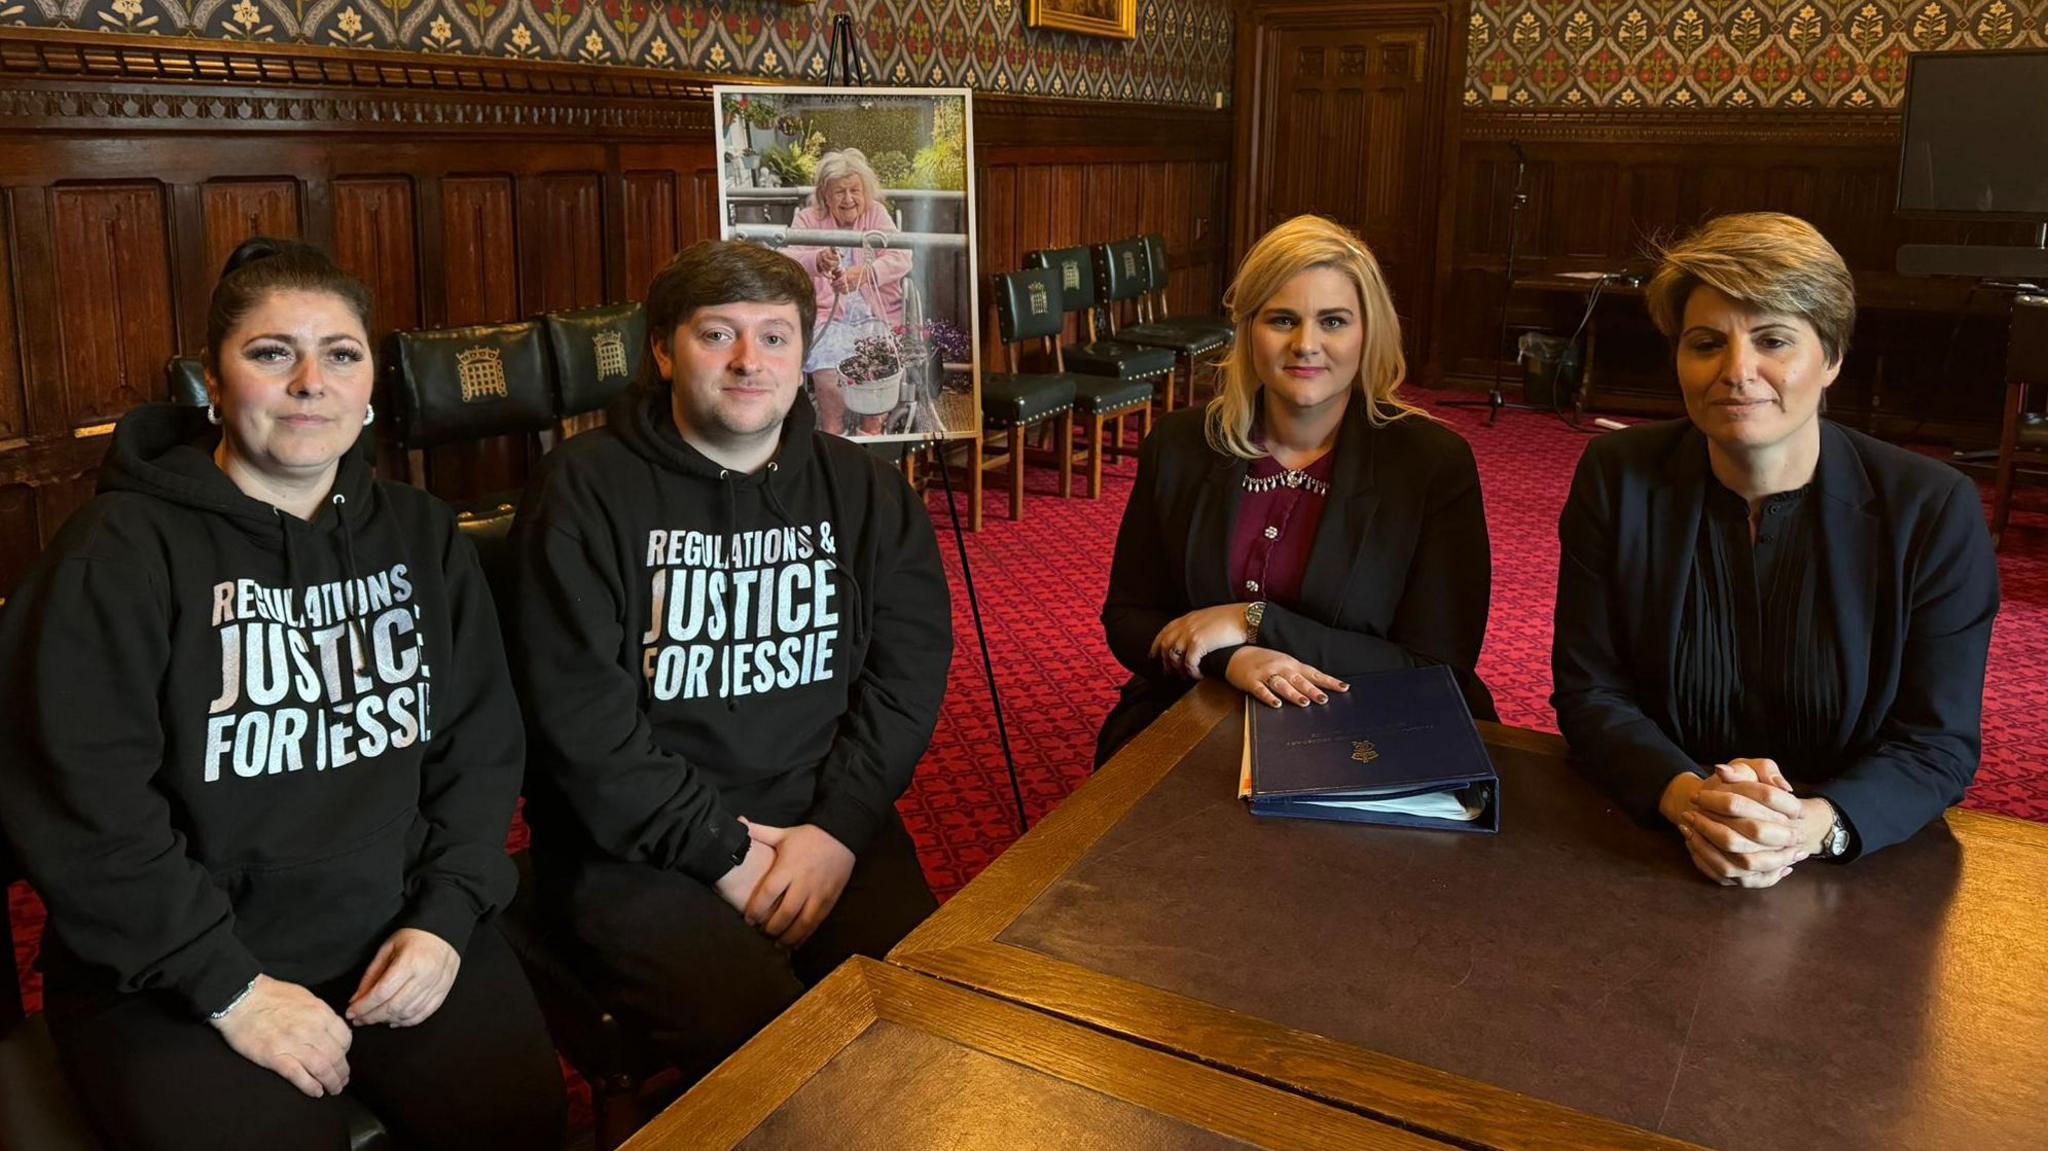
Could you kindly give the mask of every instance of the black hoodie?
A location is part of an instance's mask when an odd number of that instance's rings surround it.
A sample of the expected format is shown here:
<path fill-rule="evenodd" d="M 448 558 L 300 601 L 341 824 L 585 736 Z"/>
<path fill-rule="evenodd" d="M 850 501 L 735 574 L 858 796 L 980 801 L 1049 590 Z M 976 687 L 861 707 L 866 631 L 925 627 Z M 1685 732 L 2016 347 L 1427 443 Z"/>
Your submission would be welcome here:
<path fill-rule="evenodd" d="M 210 459 L 217 436 L 187 410 L 150 404 L 121 420 L 99 479 L 99 495 L 70 519 L 0 616 L 0 822 L 51 910 L 43 963 L 52 980 L 81 988 L 166 989 L 200 1015 L 220 1008 L 258 973 L 316 985 L 359 968 L 394 929 L 420 927 L 463 949 L 478 918 L 510 899 L 516 880 L 503 845 L 519 786 L 524 740 L 489 595 L 474 552 L 445 506 L 414 488 L 374 480 L 358 452 L 346 453 L 324 511 L 310 524 L 243 494 Z"/>
<path fill-rule="evenodd" d="M 508 626 L 532 748 L 528 809 L 538 859 L 594 857 L 643 862 L 714 882 L 747 844 L 738 816 L 776 825 L 815 824 L 859 854 L 906 787 L 935 727 L 951 656 L 951 611 L 930 516 L 900 474 L 855 444 L 817 431 L 809 403 L 798 397 L 774 460 L 753 476 L 726 471 L 680 439 L 664 389 L 631 391 L 613 407 L 605 427 L 573 438 L 549 455 L 527 492 L 513 533 L 520 583 Z"/>

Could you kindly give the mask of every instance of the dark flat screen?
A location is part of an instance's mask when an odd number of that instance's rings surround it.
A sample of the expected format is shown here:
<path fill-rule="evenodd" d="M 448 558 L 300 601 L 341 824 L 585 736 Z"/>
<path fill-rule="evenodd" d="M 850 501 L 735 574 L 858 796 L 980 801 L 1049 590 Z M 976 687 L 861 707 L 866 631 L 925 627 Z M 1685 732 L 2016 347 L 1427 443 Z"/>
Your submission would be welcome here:
<path fill-rule="evenodd" d="M 1982 215 L 2020 219 L 2048 218 L 2048 52 L 1916 54 L 1911 58 L 1899 179 L 1899 211 L 1951 215 Z"/>

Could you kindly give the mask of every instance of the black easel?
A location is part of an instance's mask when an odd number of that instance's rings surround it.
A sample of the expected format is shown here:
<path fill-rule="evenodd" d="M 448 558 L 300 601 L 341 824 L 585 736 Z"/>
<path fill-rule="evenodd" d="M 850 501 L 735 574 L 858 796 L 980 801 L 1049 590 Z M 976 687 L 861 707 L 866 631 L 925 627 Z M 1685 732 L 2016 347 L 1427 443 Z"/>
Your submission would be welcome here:
<path fill-rule="evenodd" d="M 1509 301 L 1514 289 L 1519 216 L 1528 199 L 1524 186 L 1526 167 L 1526 154 L 1520 143 L 1512 140 L 1508 142 L 1516 157 L 1515 182 L 1509 203 L 1505 279 L 1499 299 L 1497 337 L 1494 351 L 1491 385 L 1486 399 L 1456 399 L 1441 401 L 1441 407 L 1470 407 L 1487 406 L 1490 410 L 1485 424 L 1493 426 L 1504 409 L 1523 411 L 1544 411 L 1540 406 L 1507 401 L 1501 387 L 1501 356 L 1507 344 Z"/>
<path fill-rule="evenodd" d="M 863 85 L 869 73 L 854 33 L 853 23 L 850 14 L 840 13 L 834 17 L 828 50 L 826 73 L 828 85 L 855 87 Z"/>
<path fill-rule="evenodd" d="M 999 739 L 1015 803 L 1020 832 L 1029 830 L 1016 763 L 1008 734 L 986 632 L 965 543 L 965 537 L 945 455 L 946 439 L 935 437 L 918 446 L 906 446 L 906 451 L 929 446 L 937 459 L 968 599 L 991 697 Z M 827 84 L 845 87 L 861 87 L 870 73 L 855 36 L 851 16 L 843 13 L 834 17 L 826 68 Z"/>

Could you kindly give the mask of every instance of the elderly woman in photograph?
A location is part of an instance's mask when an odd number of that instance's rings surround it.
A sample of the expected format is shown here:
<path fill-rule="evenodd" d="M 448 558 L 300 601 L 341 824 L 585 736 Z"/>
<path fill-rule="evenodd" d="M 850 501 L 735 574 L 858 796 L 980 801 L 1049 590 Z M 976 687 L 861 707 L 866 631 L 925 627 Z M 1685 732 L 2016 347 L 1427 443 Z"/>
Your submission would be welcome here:
<path fill-rule="evenodd" d="M 880 432 L 882 416 L 863 416 L 850 427 L 839 366 L 859 338 L 901 325 L 904 315 L 904 280 L 912 270 L 912 254 L 905 249 L 870 249 L 857 243 L 844 246 L 788 248 L 786 252 L 811 274 L 817 297 L 817 327 L 804 368 L 812 384 L 813 399 L 821 427 L 835 434 Z M 819 162 L 810 203 L 795 214 L 791 228 L 859 232 L 899 232 L 881 198 L 879 179 L 862 151 L 853 147 L 826 153 Z"/>
<path fill-rule="evenodd" d="M 1718 217 L 1666 252 L 1647 292 L 1652 319 L 1671 342 L 1688 419 L 1613 432 L 1584 452 L 1560 523 L 1561 557 L 1553 652 L 1554 708 L 1577 761 L 1637 819 L 1675 825 L 1696 868 L 1723 885 L 1770 887 L 1810 856 L 1841 863 L 1905 839 L 1961 799 L 1977 768 L 1987 648 L 1999 602 L 1998 575 L 1975 486 L 1953 468 L 1822 419 L 1823 395 L 1839 374 L 1855 318 L 1853 280 L 1838 252 L 1807 222 L 1775 213 Z"/>
<path fill-rule="evenodd" d="M 1131 674 L 1097 741 L 1100 764 L 1202 678 L 1221 678 L 1265 707 L 1307 706 L 1346 688 L 1340 677 L 1429 664 L 1450 666 L 1475 717 L 1493 719 L 1495 706 L 1475 670 L 1488 617 L 1490 552 L 1479 478 L 1469 445 L 1399 395 L 1406 374 L 1398 317 L 1379 264 L 1358 237 L 1329 220 L 1301 215 L 1269 231 L 1248 253 L 1226 298 L 1238 338 L 1219 368 L 1219 393 L 1206 407 L 1168 414 L 1143 445 L 1137 478 L 1119 530 L 1102 618 L 1110 651 Z"/>

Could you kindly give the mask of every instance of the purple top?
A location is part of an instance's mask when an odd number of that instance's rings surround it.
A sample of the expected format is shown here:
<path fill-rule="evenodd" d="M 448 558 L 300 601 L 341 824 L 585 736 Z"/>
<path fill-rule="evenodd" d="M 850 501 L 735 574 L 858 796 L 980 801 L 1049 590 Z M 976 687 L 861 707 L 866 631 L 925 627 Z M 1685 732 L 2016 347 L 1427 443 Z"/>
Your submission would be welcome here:
<path fill-rule="evenodd" d="M 1295 610 L 1316 533 L 1324 512 L 1335 459 L 1334 451 L 1326 453 L 1305 469 L 1290 472 L 1269 456 L 1249 462 L 1231 544 L 1229 563 L 1230 591 L 1239 601 L 1270 601 Z"/>

